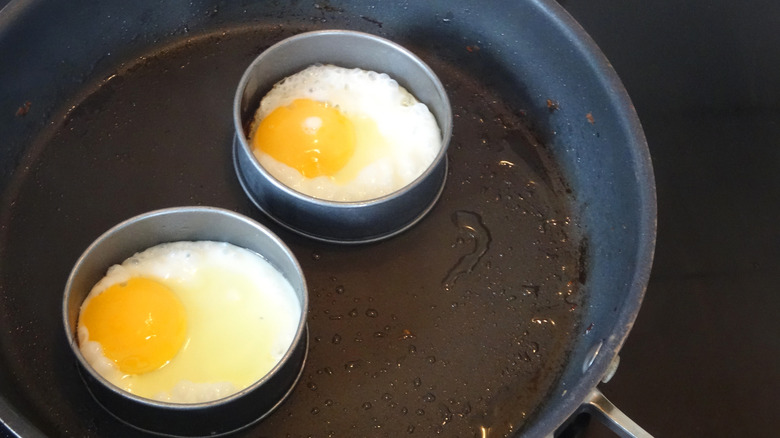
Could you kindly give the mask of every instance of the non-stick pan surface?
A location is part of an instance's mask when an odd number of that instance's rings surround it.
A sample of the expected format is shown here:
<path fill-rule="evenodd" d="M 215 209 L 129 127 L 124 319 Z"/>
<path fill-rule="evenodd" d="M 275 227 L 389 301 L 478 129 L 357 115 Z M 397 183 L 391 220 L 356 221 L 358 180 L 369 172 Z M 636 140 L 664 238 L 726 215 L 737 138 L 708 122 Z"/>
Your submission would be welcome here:
<path fill-rule="evenodd" d="M 503 436 L 519 430 L 542 436 L 564 420 L 598 381 L 627 333 L 641 300 L 652 250 L 653 186 L 640 129 L 620 86 L 579 29 L 553 5 L 530 3 L 480 12 L 452 4 L 373 6 L 328 3 L 280 5 L 191 4 L 187 6 L 65 5 L 13 3 L 0 13 L 3 166 L 0 247 L 0 420 L 17 433 L 59 436 L 130 436 L 142 434 L 108 415 L 89 396 L 69 355 L 59 316 L 63 286 L 74 261 L 93 239 L 119 221 L 146 211 L 178 205 L 213 205 L 246 214 L 271 227 L 294 250 L 307 276 L 310 292 L 310 351 L 303 376 L 290 398 L 265 421 L 240 433 L 246 436 Z M 236 180 L 231 154 L 233 92 L 244 69 L 263 49 L 285 37 L 304 31 L 325 28 L 348 28 L 375 33 L 403 44 L 429 63 L 447 88 L 455 115 L 446 191 L 431 213 L 413 229 L 382 243 L 346 247 L 315 242 L 280 229 L 253 207 Z"/>

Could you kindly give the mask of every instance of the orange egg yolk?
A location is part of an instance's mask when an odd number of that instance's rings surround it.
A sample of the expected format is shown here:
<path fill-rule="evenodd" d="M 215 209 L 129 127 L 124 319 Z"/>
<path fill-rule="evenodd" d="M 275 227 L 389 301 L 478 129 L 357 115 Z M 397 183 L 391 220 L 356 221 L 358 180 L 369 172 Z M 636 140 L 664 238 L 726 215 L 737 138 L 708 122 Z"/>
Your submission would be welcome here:
<path fill-rule="evenodd" d="M 185 341 L 187 328 L 185 308 L 179 299 L 170 289 L 154 280 L 143 278 L 131 278 L 128 282 L 113 285 L 90 300 L 81 312 L 79 323 L 87 328 L 90 340 L 100 343 L 105 356 L 116 363 L 119 369 L 126 374 L 139 374 L 155 370 L 165 365 L 178 353 Z"/>
<path fill-rule="evenodd" d="M 278 107 L 261 121 L 253 138 L 253 147 L 267 153 L 276 160 L 298 170 L 306 179 L 321 176 L 332 176 L 344 167 L 354 154 L 356 141 L 355 129 L 351 121 L 336 108 L 325 103 L 307 99 L 296 99 L 290 105 Z"/>

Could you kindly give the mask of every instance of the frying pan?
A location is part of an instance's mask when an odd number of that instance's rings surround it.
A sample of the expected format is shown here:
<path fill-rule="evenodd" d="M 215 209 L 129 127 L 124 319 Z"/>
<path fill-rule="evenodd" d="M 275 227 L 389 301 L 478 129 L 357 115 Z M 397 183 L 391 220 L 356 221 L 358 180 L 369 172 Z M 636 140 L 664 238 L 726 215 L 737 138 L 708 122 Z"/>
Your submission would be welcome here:
<path fill-rule="evenodd" d="M 311 347 L 302 379 L 288 400 L 264 421 L 237 434 L 247 436 L 551 436 L 580 411 L 615 412 L 595 387 L 614 371 L 617 354 L 637 315 L 648 278 L 655 239 L 655 195 L 651 164 L 640 123 L 619 79 L 585 32 L 552 0 L 476 3 L 461 1 L 395 2 L 193 2 L 10 2 L 0 13 L 0 137 L 2 144 L 0 187 L 0 421 L 18 436 L 143 436 L 106 413 L 89 396 L 69 355 L 59 317 L 63 286 L 74 261 L 92 240 L 116 223 L 142 212 L 179 205 L 213 205 L 251 216 L 272 228 L 296 252 L 309 281 Z M 409 48 L 433 68 L 449 93 L 455 116 L 446 190 L 429 215 L 415 227 L 385 242 L 349 247 L 315 242 L 276 227 L 244 197 L 231 163 L 231 103 L 240 75 L 255 56 L 273 43 L 302 31 L 333 28 L 354 29 L 383 36 Z M 629 424 L 612 426 L 626 436 L 645 433 Z"/>

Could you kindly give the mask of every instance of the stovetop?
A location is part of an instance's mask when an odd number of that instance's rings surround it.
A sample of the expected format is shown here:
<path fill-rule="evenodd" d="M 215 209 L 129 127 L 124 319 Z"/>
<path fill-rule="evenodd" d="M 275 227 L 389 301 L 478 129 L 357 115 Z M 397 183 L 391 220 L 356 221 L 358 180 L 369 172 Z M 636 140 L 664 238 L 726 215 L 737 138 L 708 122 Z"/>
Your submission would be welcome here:
<path fill-rule="evenodd" d="M 644 127 L 654 165 L 658 199 L 658 233 L 655 261 L 645 300 L 621 354 L 621 362 L 615 378 L 599 387 L 612 402 L 656 437 L 771 436 L 775 430 L 780 396 L 780 237 L 780 17 L 780 2 L 704 0 L 681 2 L 674 0 L 561 0 L 561 4 L 582 24 L 612 63 L 628 91 Z M 592 423 L 584 437 L 614 437 L 606 428 Z"/>

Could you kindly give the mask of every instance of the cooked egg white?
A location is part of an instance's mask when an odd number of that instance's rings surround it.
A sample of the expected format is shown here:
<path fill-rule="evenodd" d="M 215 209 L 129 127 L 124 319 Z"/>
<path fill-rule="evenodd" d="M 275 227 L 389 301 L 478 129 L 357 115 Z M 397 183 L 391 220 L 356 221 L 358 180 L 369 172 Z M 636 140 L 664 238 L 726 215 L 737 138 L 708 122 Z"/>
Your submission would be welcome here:
<path fill-rule="evenodd" d="M 251 127 L 250 141 L 256 158 L 269 173 L 287 186 L 307 195 L 326 200 L 351 202 L 369 200 L 389 194 L 409 184 L 429 168 L 441 149 L 441 133 L 434 117 L 426 106 L 386 74 L 358 69 L 349 69 L 331 65 L 313 65 L 280 81 L 262 100 Z"/>
<path fill-rule="evenodd" d="M 292 344 L 300 319 L 301 305 L 289 281 L 267 261 L 255 253 L 227 243 L 202 241 L 167 243 L 150 248 L 110 268 L 105 277 L 96 284 L 82 305 L 77 328 L 80 350 L 95 370 L 119 388 L 146 398 L 178 403 L 198 403 L 222 398 L 245 388 L 260 379 L 276 365 Z"/>

